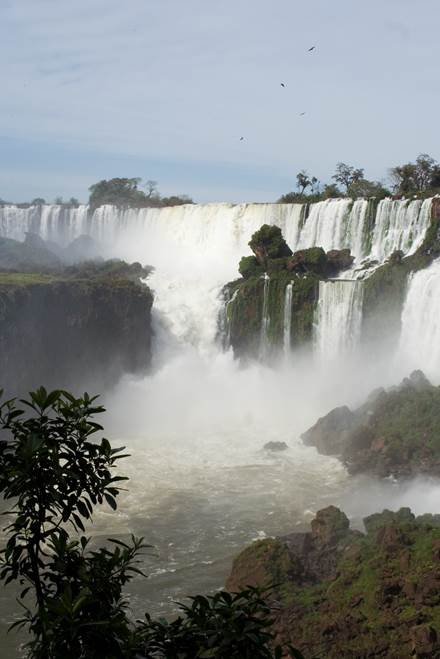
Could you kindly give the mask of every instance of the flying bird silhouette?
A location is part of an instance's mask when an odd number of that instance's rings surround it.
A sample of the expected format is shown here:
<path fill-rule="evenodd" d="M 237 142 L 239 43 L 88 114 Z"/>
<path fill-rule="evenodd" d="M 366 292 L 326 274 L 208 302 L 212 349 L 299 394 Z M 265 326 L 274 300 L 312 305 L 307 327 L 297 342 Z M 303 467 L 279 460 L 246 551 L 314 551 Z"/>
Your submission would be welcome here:
<path fill-rule="evenodd" d="M 300 113 L 300 116 L 304 116 L 306 113 L 307 112 L 304 112 Z"/>
<path fill-rule="evenodd" d="M 240 138 L 240 141 L 243 141 L 244 139 L 244 138 L 242 135 Z"/>
<path fill-rule="evenodd" d="M 313 46 L 309 48 L 308 51 L 309 52 L 310 52 L 316 49 L 316 46 Z"/>
<path fill-rule="evenodd" d="M 280 84 L 284 89 L 286 86 L 286 84 L 284 83 L 280 83 Z"/>

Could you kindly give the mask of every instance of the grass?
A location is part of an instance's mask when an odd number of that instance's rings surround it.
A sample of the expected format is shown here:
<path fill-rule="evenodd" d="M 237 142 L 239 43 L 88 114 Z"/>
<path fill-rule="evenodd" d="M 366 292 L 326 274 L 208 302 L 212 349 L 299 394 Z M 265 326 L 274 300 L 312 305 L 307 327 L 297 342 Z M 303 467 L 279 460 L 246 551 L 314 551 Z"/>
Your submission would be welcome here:
<path fill-rule="evenodd" d="M 60 279 L 51 274 L 34 273 L 8 272 L 0 272 L 0 285 L 19 285 L 42 284 L 50 283 L 58 279 Z"/>

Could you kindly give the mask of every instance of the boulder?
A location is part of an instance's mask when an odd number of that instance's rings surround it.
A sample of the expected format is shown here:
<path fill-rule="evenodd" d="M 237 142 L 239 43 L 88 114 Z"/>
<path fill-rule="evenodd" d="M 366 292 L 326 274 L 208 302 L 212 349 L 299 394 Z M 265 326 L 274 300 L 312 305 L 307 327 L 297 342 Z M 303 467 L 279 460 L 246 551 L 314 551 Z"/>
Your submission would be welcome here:
<path fill-rule="evenodd" d="M 334 277 L 338 275 L 341 271 L 349 269 L 352 265 L 354 261 L 354 258 L 351 254 L 349 249 L 344 249 L 340 250 L 330 250 L 327 254 L 327 275 L 330 277 Z"/>
<path fill-rule="evenodd" d="M 313 538 L 321 544 L 332 544 L 337 541 L 342 537 L 346 535 L 349 529 L 349 521 L 346 515 L 336 507 L 332 505 L 317 512 L 315 519 L 311 523 L 311 529 Z"/>
<path fill-rule="evenodd" d="M 307 445 L 316 447 L 321 454 L 328 455 L 337 455 L 341 454 L 344 446 L 351 432 L 357 424 L 357 416 L 346 406 L 342 406 L 334 409 L 325 416 L 320 418 L 312 427 L 301 435 L 303 442 Z"/>
<path fill-rule="evenodd" d="M 311 248 L 297 251 L 287 260 L 286 265 L 287 270 L 291 272 L 302 273 L 311 272 L 325 277 L 327 264 L 327 259 L 325 251 L 320 247 L 313 247 Z"/>
<path fill-rule="evenodd" d="M 288 446 L 285 442 L 281 441 L 269 441 L 263 447 L 265 450 L 277 452 L 287 450 Z"/>

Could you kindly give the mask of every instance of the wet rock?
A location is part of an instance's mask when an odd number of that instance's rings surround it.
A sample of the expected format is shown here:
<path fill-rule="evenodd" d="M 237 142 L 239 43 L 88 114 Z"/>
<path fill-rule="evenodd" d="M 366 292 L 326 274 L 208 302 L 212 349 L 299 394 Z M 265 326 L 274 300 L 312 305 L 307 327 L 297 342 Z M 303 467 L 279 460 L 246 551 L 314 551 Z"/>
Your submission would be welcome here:
<path fill-rule="evenodd" d="M 287 446 L 286 442 L 280 441 L 270 441 L 265 444 L 263 448 L 266 450 L 276 452 L 283 451 L 288 449 L 288 444 Z"/>
<path fill-rule="evenodd" d="M 301 435 L 303 442 L 307 445 L 316 447 L 321 454 L 328 455 L 336 455 L 341 454 L 344 446 L 352 430 L 357 424 L 357 419 L 355 414 L 346 406 L 342 406 L 334 409 L 325 416 L 320 418 L 311 428 Z"/>
<path fill-rule="evenodd" d="M 320 542 L 324 544 L 333 542 L 346 534 L 349 528 L 349 521 L 344 513 L 334 506 L 330 506 L 317 512 L 315 519 L 311 523 L 312 536 Z"/>
<path fill-rule="evenodd" d="M 399 264 L 401 263 L 403 258 L 404 258 L 404 252 L 400 250 L 395 250 L 390 256 L 388 260 L 389 264 Z"/>
<path fill-rule="evenodd" d="M 349 269 L 352 265 L 354 261 L 354 258 L 351 254 L 349 249 L 343 249 L 341 250 L 330 250 L 327 254 L 327 276 L 334 277 L 340 273 L 341 271 Z"/>

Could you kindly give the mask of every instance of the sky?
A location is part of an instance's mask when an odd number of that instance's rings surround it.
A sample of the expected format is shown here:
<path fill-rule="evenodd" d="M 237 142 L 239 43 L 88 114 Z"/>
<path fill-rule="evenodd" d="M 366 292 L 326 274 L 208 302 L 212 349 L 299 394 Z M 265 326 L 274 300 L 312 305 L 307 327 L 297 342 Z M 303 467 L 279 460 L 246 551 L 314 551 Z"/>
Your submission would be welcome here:
<path fill-rule="evenodd" d="M 338 161 L 364 168 L 367 179 L 385 179 L 390 166 L 409 161 L 426 152 L 440 160 L 440 132 L 437 125 L 440 102 L 440 42 L 438 38 L 439 0 L 235 0 L 0 0 L 0 198 L 23 202 L 39 195 L 51 201 L 57 195 L 87 200 L 89 186 L 100 179 L 118 176 L 157 180 L 161 194 L 187 194 L 199 202 L 272 201 L 295 187 L 295 174 L 302 169 L 328 182 Z"/>

